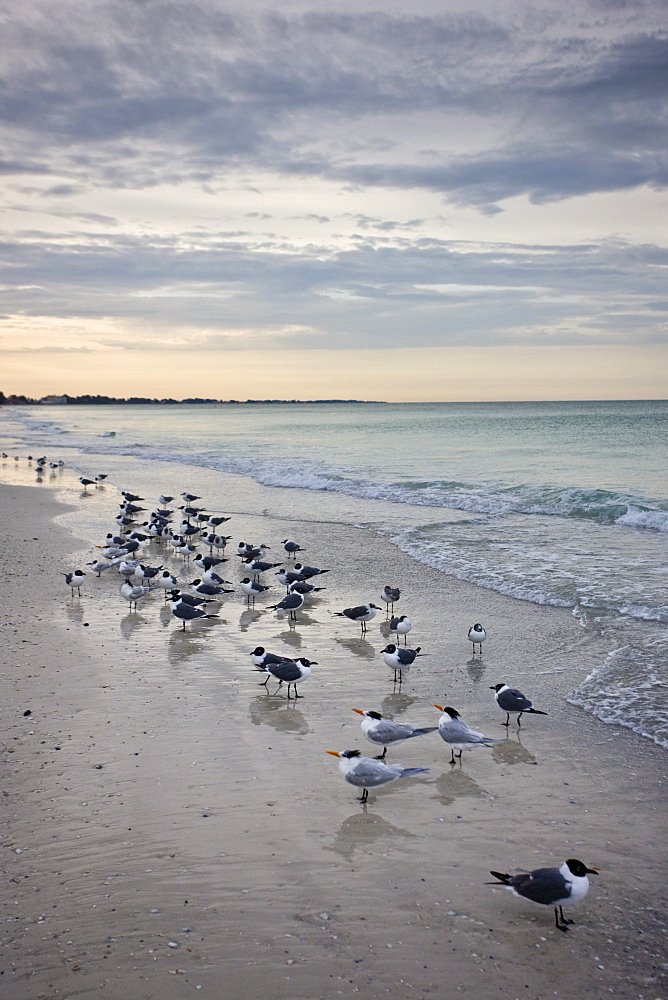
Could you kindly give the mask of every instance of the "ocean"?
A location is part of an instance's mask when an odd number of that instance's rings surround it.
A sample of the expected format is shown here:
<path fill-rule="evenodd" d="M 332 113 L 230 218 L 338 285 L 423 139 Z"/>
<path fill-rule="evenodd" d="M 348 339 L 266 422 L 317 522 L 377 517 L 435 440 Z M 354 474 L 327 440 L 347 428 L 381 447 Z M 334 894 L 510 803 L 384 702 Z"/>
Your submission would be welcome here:
<path fill-rule="evenodd" d="M 668 746 L 668 702 L 665 679 L 668 645 L 668 612 L 666 540 L 668 536 L 668 402 L 662 401 L 389 404 L 385 403 L 138 405 L 4 407 L 0 412 L 0 431 L 19 455 L 45 453 L 88 475 L 104 471 L 99 463 L 123 456 L 135 462 L 161 461 L 247 477 L 279 493 L 289 489 L 292 509 L 305 515 L 317 512 L 316 494 L 328 497 L 328 516 L 384 536 L 413 559 L 447 575 L 516 600 L 569 609 L 583 627 L 604 639 L 601 659 L 567 699 L 605 722 L 626 726 L 661 745 Z"/>

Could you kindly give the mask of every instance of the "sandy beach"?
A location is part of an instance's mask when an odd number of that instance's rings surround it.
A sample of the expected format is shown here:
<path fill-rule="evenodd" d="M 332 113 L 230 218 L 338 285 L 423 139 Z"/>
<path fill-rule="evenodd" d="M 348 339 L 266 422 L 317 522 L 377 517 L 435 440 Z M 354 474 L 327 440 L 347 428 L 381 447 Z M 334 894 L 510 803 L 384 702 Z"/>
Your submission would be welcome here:
<path fill-rule="evenodd" d="M 297 491 L 265 489 L 238 477 L 224 477 L 233 540 L 266 541 L 281 555 L 280 540 L 297 536 L 312 564 L 328 568 L 323 591 L 301 611 L 295 628 L 265 608 L 283 596 L 279 584 L 250 611 L 239 591 L 224 598 L 216 618 L 180 630 L 159 592 L 131 613 L 119 595 L 119 576 L 88 574 L 82 597 L 71 597 L 61 575 L 92 560 L 117 508 L 118 490 L 112 485 L 85 495 L 70 470 L 38 487 L 9 467 L 0 473 L 0 510 L 4 527 L 1 668 L 3 700 L 2 790 L 3 946 L 1 993 L 11 999 L 93 997 L 174 1000 L 197 995 L 238 1000 L 455 996 L 570 1000 L 607 997 L 650 1000 L 665 996 L 665 832 L 664 751 L 626 729 L 604 724 L 563 700 L 587 672 L 592 641 L 568 610 L 527 604 L 459 582 L 414 562 L 385 539 L 328 521 L 329 498 L 310 495 L 313 517 L 304 520 Z M 363 807 L 326 751 L 356 748 L 373 757 L 352 706 L 424 725 L 438 725 L 435 703 L 454 705 L 470 725 L 504 742 L 469 754 L 456 766 L 437 732 L 388 752 L 389 761 L 431 770 L 372 793 Z M 567 935 L 555 930 L 552 908 L 533 905 L 490 883 L 489 869 L 513 872 L 561 862 L 575 856 L 600 870 Z M 333 612 L 378 597 L 386 582 L 402 588 L 401 607 L 416 623 L 409 639 L 425 652 L 399 689 L 379 653 L 389 636 L 382 611 L 366 635 Z M 257 645 L 318 661 L 297 703 L 270 684 L 266 692 L 250 665 L 249 652 Z M 502 681 L 517 685 L 546 713 L 505 730 L 489 686 Z M 168 488 L 179 467 L 156 464 L 123 482 L 151 499 Z M 473 657 L 465 633 L 479 619 L 491 634 L 481 657 Z M 153 545 L 145 561 L 181 569 L 181 562 Z M 224 575 L 237 584 L 241 574 L 232 554 Z M 207 470 L 188 470 L 201 489 L 209 485 Z"/>

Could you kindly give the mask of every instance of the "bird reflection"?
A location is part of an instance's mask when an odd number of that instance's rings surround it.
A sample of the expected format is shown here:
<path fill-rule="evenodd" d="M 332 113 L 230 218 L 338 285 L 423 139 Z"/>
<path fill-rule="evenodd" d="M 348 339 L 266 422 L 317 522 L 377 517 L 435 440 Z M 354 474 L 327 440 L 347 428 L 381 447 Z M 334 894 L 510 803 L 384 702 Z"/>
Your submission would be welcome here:
<path fill-rule="evenodd" d="M 81 599 L 77 594 L 64 607 L 68 619 L 77 624 L 82 623 L 84 618 L 84 610 Z"/>
<path fill-rule="evenodd" d="M 308 733 L 310 728 L 307 719 L 294 702 L 288 702 L 283 697 L 275 698 L 270 694 L 258 696 L 251 701 L 249 708 L 252 724 L 257 725 L 268 725 L 278 732 L 293 733 L 304 735 Z"/>
<path fill-rule="evenodd" d="M 125 615 L 120 621 L 120 631 L 123 638 L 127 640 L 131 638 L 134 632 L 139 628 L 147 624 L 147 619 L 137 612 L 133 611 Z"/>
<path fill-rule="evenodd" d="M 366 659 L 374 659 L 376 655 L 376 650 L 369 642 L 361 638 L 341 638 L 337 637 L 335 641 L 342 646 L 349 652 Z"/>
<path fill-rule="evenodd" d="M 492 759 L 497 763 L 511 765 L 520 763 L 537 764 L 536 758 L 523 746 L 519 740 L 509 740 L 496 744 L 492 747 Z"/>
<path fill-rule="evenodd" d="M 337 831 L 332 845 L 324 850 L 333 850 L 349 861 L 353 859 L 356 850 L 365 851 L 376 841 L 382 838 L 386 838 L 395 841 L 415 839 L 416 835 L 407 830 L 396 827 L 374 812 L 369 813 L 365 804 L 360 811 L 344 820 Z"/>
<path fill-rule="evenodd" d="M 296 651 L 301 650 L 303 646 L 303 640 L 300 634 L 295 631 L 291 630 L 286 632 L 278 633 L 274 638 L 279 639 L 291 647 Z M 284 655 L 281 652 L 280 655 Z"/>
<path fill-rule="evenodd" d="M 479 682 L 484 674 L 486 669 L 485 665 L 480 656 L 474 656 L 467 661 L 467 671 L 474 682 Z"/>
<path fill-rule="evenodd" d="M 446 805 L 451 805 L 457 798 L 470 797 L 486 797 L 490 794 L 479 786 L 460 766 L 443 773 L 434 783 L 439 794 L 431 797 Z"/>
<path fill-rule="evenodd" d="M 382 699 L 381 704 L 381 713 L 385 716 L 393 718 L 406 712 L 417 699 L 408 695 L 404 694 L 398 690 Z"/>
<path fill-rule="evenodd" d="M 170 634 L 168 642 L 167 655 L 170 664 L 174 666 L 202 653 L 205 649 L 205 645 L 201 637 L 198 638 L 194 633 L 177 629 Z"/>
<path fill-rule="evenodd" d="M 252 624 L 256 623 L 262 617 L 262 612 L 251 608 L 245 610 L 240 614 L 239 623 L 239 630 L 242 632 L 247 632 Z"/>

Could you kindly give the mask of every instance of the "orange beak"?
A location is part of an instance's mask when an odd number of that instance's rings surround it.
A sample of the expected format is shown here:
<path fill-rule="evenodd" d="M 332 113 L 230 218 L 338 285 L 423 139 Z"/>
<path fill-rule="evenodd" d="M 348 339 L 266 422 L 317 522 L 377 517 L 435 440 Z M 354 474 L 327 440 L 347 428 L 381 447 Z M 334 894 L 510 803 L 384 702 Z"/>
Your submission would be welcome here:
<path fill-rule="evenodd" d="M 360 710 L 356 708 L 352 708 L 351 710 L 361 715 L 365 715 L 364 711 Z"/>
<path fill-rule="evenodd" d="M 339 752 L 333 751 L 324 751 L 328 754 L 338 757 L 340 756 Z"/>
<path fill-rule="evenodd" d="M 434 704 L 434 708 L 435 707 L 440 710 L 439 711 L 443 712 L 444 710 L 444 708 L 438 705 Z"/>

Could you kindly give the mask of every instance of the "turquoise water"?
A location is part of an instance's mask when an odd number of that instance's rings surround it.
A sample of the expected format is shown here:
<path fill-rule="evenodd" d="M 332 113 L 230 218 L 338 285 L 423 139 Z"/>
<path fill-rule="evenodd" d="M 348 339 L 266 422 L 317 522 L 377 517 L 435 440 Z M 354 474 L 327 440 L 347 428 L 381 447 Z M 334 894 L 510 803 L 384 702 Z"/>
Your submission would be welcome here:
<path fill-rule="evenodd" d="M 668 531 L 668 403 L 664 401 L 434 404 L 268 404 L 32 407 L 3 412 L 4 421 L 11 420 L 19 449 L 57 453 L 84 472 L 99 471 L 91 456 L 130 455 L 135 459 L 177 462 L 251 477 L 264 485 L 355 497 L 355 523 L 384 534 L 415 559 L 454 577 L 520 600 L 570 608 L 586 628 L 595 628 L 613 642 L 614 650 L 571 698 L 606 721 L 623 723 L 668 746 L 668 707 L 662 679 L 668 648 L 668 613 L 666 540 Z M 378 500 L 392 503 L 393 517 L 378 518 Z"/>

